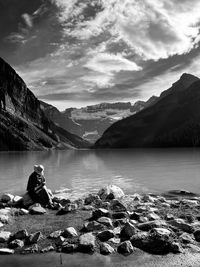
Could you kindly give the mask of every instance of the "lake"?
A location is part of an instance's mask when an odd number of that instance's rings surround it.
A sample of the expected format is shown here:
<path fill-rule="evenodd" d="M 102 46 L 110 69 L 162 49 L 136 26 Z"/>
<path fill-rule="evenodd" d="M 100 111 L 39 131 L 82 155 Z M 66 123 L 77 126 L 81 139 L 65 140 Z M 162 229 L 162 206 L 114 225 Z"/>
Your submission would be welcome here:
<path fill-rule="evenodd" d="M 8 153 L 0 153 L 0 184 L 1 192 L 20 193 L 25 192 L 28 177 L 32 171 L 34 164 L 43 164 L 45 167 L 45 175 L 47 182 L 47 186 L 53 190 L 68 188 L 77 197 L 89 192 L 95 192 L 100 188 L 108 184 L 115 184 L 122 188 L 125 193 L 143 192 L 160 193 L 170 190 L 177 189 L 181 189 L 191 191 L 196 193 L 200 192 L 200 149 L 133 149 L 131 150 L 72 150 L 64 151 Z"/>

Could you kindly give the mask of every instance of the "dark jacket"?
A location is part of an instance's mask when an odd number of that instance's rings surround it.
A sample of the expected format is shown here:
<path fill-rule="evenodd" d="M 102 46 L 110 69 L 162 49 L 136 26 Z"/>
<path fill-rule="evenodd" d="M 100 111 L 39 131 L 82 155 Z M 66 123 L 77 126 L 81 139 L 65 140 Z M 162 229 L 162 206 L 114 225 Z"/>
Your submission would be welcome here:
<path fill-rule="evenodd" d="M 30 193 L 35 192 L 38 187 L 42 187 L 45 183 L 45 179 L 44 176 L 39 174 L 35 172 L 33 172 L 29 177 L 28 183 L 27 186 L 27 191 Z"/>

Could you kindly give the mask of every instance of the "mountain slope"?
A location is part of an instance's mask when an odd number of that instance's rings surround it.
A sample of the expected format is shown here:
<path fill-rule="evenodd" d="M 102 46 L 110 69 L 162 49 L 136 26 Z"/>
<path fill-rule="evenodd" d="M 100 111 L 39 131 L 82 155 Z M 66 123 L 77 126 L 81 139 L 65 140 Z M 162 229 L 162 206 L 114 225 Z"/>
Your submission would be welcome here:
<path fill-rule="evenodd" d="M 183 147 L 200 146 L 200 80 L 194 76 L 188 76 L 190 81 L 186 84 L 184 82 L 186 75 L 184 74 L 177 83 L 176 83 L 158 99 L 156 103 L 134 115 L 120 121 L 112 125 L 95 144 L 95 148 L 119 148 L 142 147 Z"/>
<path fill-rule="evenodd" d="M 24 82 L 11 66 L 0 57 L 0 90 L 1 94 L 5 95 L 6 101 L 6 111 L 0 111 L 0 150 L 40 150 L 53 148 L 82 147 L 88 146 L 88 143 L 79 137 L 62 130 L 50 120 L 45 115 L 40 106 L 40 102 L 28 88 Z"/>

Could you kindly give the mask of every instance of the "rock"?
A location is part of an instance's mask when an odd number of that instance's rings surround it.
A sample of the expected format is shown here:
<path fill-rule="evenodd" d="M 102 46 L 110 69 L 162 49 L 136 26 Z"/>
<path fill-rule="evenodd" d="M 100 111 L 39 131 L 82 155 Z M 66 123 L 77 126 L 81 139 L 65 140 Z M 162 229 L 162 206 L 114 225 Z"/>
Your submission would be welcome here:
<path fill-rule="evenodd" d="M 106 217 L 102 217 L 98 219 L 98 222 L 108 227 L 113 227 L 112 220 L 110 218 Z"/>
<path fill-rule="evenodd" d="M 23 205 L 26 207 L 28 207 L 34 204 L 33 200 L 31 198 L 28 193 L 27 191 L 23 196 Z"/>
<path fill-rule="evenodd" d="M 140 213 L 134 212 L 128 216 L 131 218 L 129 219 L 134 220 L 139 220 L 141 215 Z"/>
<path fill-rule="evenodd" d="M 11 232 L 5 231 L 1 231 L 0 234 L 0 243 L 2 243 L 6 242 L 10 239 L 11 235 Z"/>
<path fill-rule="evenodd" d="M 56 238 L 55 241 L 56 246 L 62 246 L 63 244 L 66 240 L 63 236 L 60 236 Z"/>
<path fill-rule="evenodd" d="M 22 203 L 23 199 L 23 197 L 21 196 L 14 196 L 13 201 L 12 199 L 13 204 L 17 204 Z"/>
<path fill-rule="evenodd" d="M 91 233 L 88 233 L 81 235 L 79 239 L 79 244 L 78 248 L 80 252 L 84 252 L 89 253 L 94 252 L 95 246 L 95 236 Z"/>
<path fill-rule="evenodd" d="M 134 249 L 130 241 L 125 241 L 123 242 L 119 245 L 117 249 L 118 253 L 126 255 L 130 255 L 134 250 Z"/>
<path fill-rule="evenodd" d="M 89 205 L 93 203 L 95 200 L 99 200 L 100 199 L 98 195 L 94 194 L 89 194 L 85 199 L 84 203 L 86 204 L 84 205 Z"/>
<path fill-rule="evenodd" d="M 174 218 L 175 217 L 171 214 L 166 214 L 165 219 L 165 220 L 170 221 L 168 220 L 173 220 Z"/>
<path fill-rule="evenodd" d="M 4 193 L 1 198 L 1 201 L 5 203 L 12 202 L 14 198 L 14 196 L 13 195 L 8 193 Z"/>
<path fill-rule="evenodd" d="M 61 208 L 57 213 L 56 215 L 62 215 L 67 214 L 67 213 L 76 211 L 78 209 L 78 205 L 75 203 L 70 203 L 68 204 L 64 206 L 66 207 Z"/>
<path fill-rule="evenodd" d="M 42 205 L 37 205 L 39 206 L 31 206 L 29 209 L 30 214 L 35 215 L 41 215 L 46 213 L 46 210 L 42 207 L 40 206 Z"/>
<path fill-rule="evenodd" d="M 102 243 L 100 246 L 100 253 L 104 255 L 108 255 L 113 253 L 114 252 L 114 248 L 113 248 L 108 244 L 106 243 Z"/>
<path fill-rule="evenodd" d="M 55 250 L 53 246 L 51 245 L 48 246 L 40 250 L 42 251 L 39 252 L 43 253 L 46 253 L 52 251 L 54 251 Z"/>
<path fill-rule="evenodd" d="M 153 203 L 157 201 L 157 198 L 153 197 L 149 195 L 144 195 L 142 199 L 144 202 L 152 202 Z"/>
<path fill-rule="evenodd" d="M 76 251 L 78 247 L 78 245 L 76 244 L 71 244 L 66 242 L 62 245 L 61 250 L 61 252 L 68 253 L 72 253 Z"/>
<path fill-rule="evenodd" d="M 92 218 L 95 219 L 99 219 L 101 217 L 110 217 L 110 214 L 108 210 L 101 208 L 94 210 L 92 214 Z"/>
<path fill-rule="evenodd" d="M 199 202 L 196 200 L 184 199 L 183 201 L 182 199 L 182 204 L 185 205 L 191 206 L 195 207 L 199 205 Z"/>
<path fill-rule="evenodd" d="M 172 242 L 171 247 L 171 252 L 176 253 L 182 253 L 183 251 L 182 247 L 181 246 L 178 242 Z"/>
<path fill-rule="evenodd" d="M 129 240 L 137 231 L 135 227 L 135 226 L 128 222 L 127 222 L 121 230 L 120 235 L 121 240 L 126 241 L 124 240 Z"/>
<path fill-rule="evenodd" d="M 60 237 L 63 232 L 64 231 L 58 230 L 53 232 L 49 235 L 48 239 L 49 238 L 52 239 L 56 239 L 57 237 L 58 239 L 59 235 Z"/>
<path fill-rule="evenodd" d="M 103 242 L 110 240 L 109 239 L 114 237 L 114 232 L 111 230 L 105 230 L 97 234 L 98 239 Z"/>
<path fill-rule="evenodd" d="M 160 216 L 154 213 L 149 213 L 151 214 L 147 214 L 149 215 L 147 216 L 150 221 L 155 220 L 160 220 L 161 219 Z"/>
<path fill-rule="evenodd" d="M 143 216 L 140 216 L 139 220 L 137 221 L 140 223 L 145 223 L 149 221 L 147 217 Z"/>
<path fill-rule="evenodd" d="M 100 231 L 105 229 L 105 226 L 104 225 L 100 223 L 95 221 L 90 221 L 92 222 L 86 222 L 84 225 L 83 230 L 89 232 L 96 231 Z"/>
<path fill-rule="evenodd" d="M 187 243 L 187 248 L 189 248 L 190 252 L 195 253 L 199 253 L 200 251 L 200 247 L 197 246 L 193 244 L 189 243 L 188 245 Z"/>
<path fill-rule="evenodd" d="M 114 226 L 114 227 L 118 227 L 123 226 L 127 223 L 128 220 L 126 218 L 124 219 L 120 219 L 116 220 L 113 222 Z"/>
<path fill-rule="evenodd" d="M 43 236 L 41 232 L 38 232 L 34 233 L 28 236 L 26 240 L 26 243 L 30 245 L 33 244 L 37 243 L 37 242 L 43 238 Z"/>
<path fill-rule="evenodd" d="M 123 219 L 128 217 L 127 213 L 125 212 L 115 212 L 117 213 L 113 213 L 112 216 L 113 219 Z"/>
<path fill-rule="evenodd" d="M 163 220 L 153 220 L 155 221 L 144 222 L 146 223 L 141 223 L 137 225 L 138 229 L 139 229 L 143 231 L 148 231 L 152 229 L 153 228 L 159 228 L 166 227 L 167 225 L 167 223 Z"/>
<path fill-rule="evenodd" d="M 18 248 L 22 248 L 24 246 L 24 242 L 22 240 L 16 239 L 12 241 L 9 243 L 9 248 L 14 249 Z"/>
<path fill-rule="evenodd" d="M 65 229 L 62 234 L 63 237 L 68 238 L 77 237 L 78 235 L 77 231 L 72 227 L 69 227 Z"/>
<path fill-rule="evenodd" d="M 161 203 L 162 207 L 166 208 L 170 208 L 170 204 L 166 203 L 162 203 L 162 205 Z"/>
<path fill-rule="evenodd" d="M 113 229 L 114 236 L 115 235 L 120 235 L 121 229 L 121 227 L 117 227 Z"/>
<path fill-rule="evenodd" d="M 27 248 L 26 247 L 22 253 L 24 254 L 29 253 L 37 253 L 39 250 L 38 245 L 36 244 L 33 245 Z"/>
<path fill-rule="evenodd" d="M 86 211 L 94 210 L 94 207 L 90 205 L 86 205 L 82 207 L 82 210 L 88 210 Z"/>
<path fill-rule="evenodd" d="M 186 244 L 190 243 L 194 243 L 194 240 L 192 236 L 187 233 L 183 233 L 179 238 L 180 239 L 182 243 Z"/>
<path fill-rule="evenodd" d="M 118 187 L 114 185 L 110 185 L 108 186 L 107 186 L 99 190 L 98 194 L 101 199 L 104 200 L 108 200 L 117 199 L 121 198 L 125 196 L 123 190 Z"/>
<path fill-rule="evenodd" d="M 157 235 L 159 235 L 165 237 L 163 236 L 168 236 L 172 234 L 171 231 L 165 228 L 154 228 L 151 230 L 151 234 L 152 232 L 155 233 Z"/>
<path fill-rule="evenodd" d="M 110 203 L 110 209 L 116 212 L 122 212 L 126 211 L 126 207 L 117 199 L 113 199 Z"/>
<path fill-rule="evenodd" d="M 12 240 L 18 239 L 22 240 L 26 239 L 29 235 L 26 229 L 22 230 L 21 230 L 17 232 L 13 235 L 11 236 Z"/>
<path fill-rule="evenodd" d="M 110 202 L 102 202 L 101 207 L 102 208 L 106 209 L 110 209 Z"/>
<path fill-rule="evenodd" d="M 1 229 L 4 225 L 4 223 L 3 225 L 0 221 L 0 227 Z"/>
<path fill-rule="evenodd" d="M 184 221 L 186 220 L 180 219 L 176 219 L 168 221 L 168 224 L 172 225 L 172 226 L 177 228 L 185 232 L 189 233 L 193 233 L 194 231 L 194 227 L 189 224 Z"/>
<path fill-rule="evenodd" d="M 19 211 L 19 215 L 25 215 L 29 214 L 29 211 L 26 209 L 21 208 Z"/>
<path fill-rule="evenodd" d="M 0 248 L 0 255 L 5 255 L 14 254 L 14 250 L 12 249 L 4 248 Z"/>
<path fill-rule="evenodd" d="M 196 241 L 199 242 L 200 242 L 200 230 L 196 230 L 193 234 Z"/>
<path fill-rule="evenodd" d="M 131 237 L 131 242 L 133 246 L 143 250 L 149 253 L 155 254 L 162 255 L 172 252 L 177 253 L 181 248 L 178 243 L 175 243 L 172 236 L 161 233 L 161 235 L 159 231 L 155 231 L 155 229 L 154 229 L 150 232 L 140 232 Z"/>
<path fill-rule="evenodd" d="M 0 222 L 6 224 L 10 223 L 9 222 L 9 216 L 7 215 L 0 214 Z"/>
<path fill-rule="evenodd" d="M 120 242 L 120 238 L 113 238 L 109 239 L 109 243 L 110 242 L 114 244 L 119 244 Z"/>

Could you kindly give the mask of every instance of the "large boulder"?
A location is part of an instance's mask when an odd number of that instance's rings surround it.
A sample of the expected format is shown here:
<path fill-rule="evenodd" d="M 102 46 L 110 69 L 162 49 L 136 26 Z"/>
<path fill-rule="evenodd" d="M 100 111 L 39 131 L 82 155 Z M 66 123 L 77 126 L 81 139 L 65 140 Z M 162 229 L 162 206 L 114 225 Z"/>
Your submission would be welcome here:
<path fill-rule="evenodd" d="M 80 252 L 82 252 L 89 253 L 94 252 L 95 248 L 95 240 L 96 240 L 94 235 L 91 233 L 88 233 L 81 235 L 79 239 L 79 243 L 78 248 Z"/>
<path fill-rule="evenodd" d="M 123 191 L 122 190 L 122 189 L 117 186 L 113 185 L 108 185 L 110 186 L 107 186 L 99 190 L 98 194 L 99 196 L 102 200 L 106 200 L 119 199 L 125 196 Z"/>

